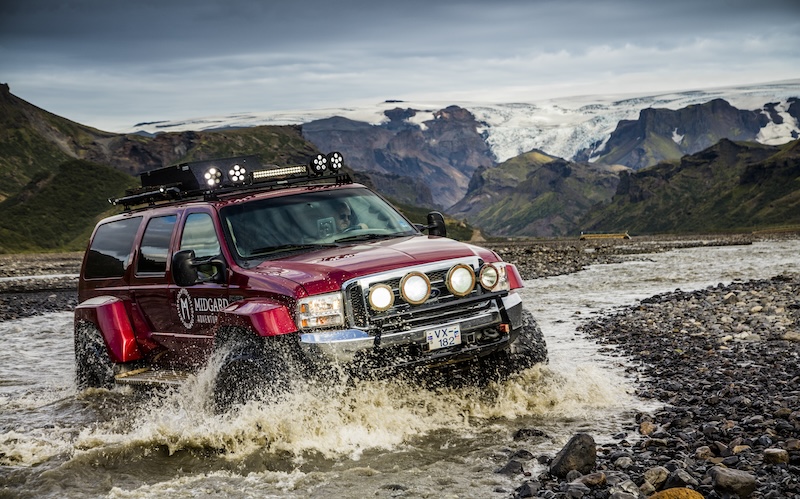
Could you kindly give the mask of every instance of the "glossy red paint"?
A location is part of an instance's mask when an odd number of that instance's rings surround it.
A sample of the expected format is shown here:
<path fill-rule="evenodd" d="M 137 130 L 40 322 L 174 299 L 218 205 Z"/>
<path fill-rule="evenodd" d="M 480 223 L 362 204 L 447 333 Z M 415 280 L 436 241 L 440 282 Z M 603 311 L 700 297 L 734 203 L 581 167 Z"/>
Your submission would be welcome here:
<path fill-rule="evenodd" d="M 361 276 L 383 272 L 405 267 L 449 260 L 479 257 L 486 262 L 495 262 L 501 260 L 491 251 L 445 238 L 419 235 L 338 248 L 331 248 L 289 258 L 267 261 L 254 270 L 242 272 L 265 276 L 272 278 L 279 277 L 301 284 L 309 295 L 338 291 L 344 282 Z M 513 272 L 519 278 L 516 268 Z"/>
<path fill-rule="evenodd" d="M 509 282 L 510 289 L 516 289 L 524 287 L 522 279 L 515 265 L 506 263 L 506 271 Z"/>
<path fill-rule="evenodd" d="M 228 325 L 244 327 L 252 329 L 260 336 L 273 336 L 296 332 L 298 328 L 286 307 L 276 302 L 265 300 L 252 299 L 234 303 L 220 315 L 218 326 L 224 326 Z"/>
<path fill-rule="evenodd" d="M 128 315 L 125 304 L 122 300 L 114 297 L 97 297 L 85 301 L 77 306 L 75 312 L 75 322 L 84 321 L 96 324 L 102 333 L 109 350 L 110 357 L 113 362 L 127 362 L 141 359 L 142 355 L 136 342 L 134 330 Z"/>

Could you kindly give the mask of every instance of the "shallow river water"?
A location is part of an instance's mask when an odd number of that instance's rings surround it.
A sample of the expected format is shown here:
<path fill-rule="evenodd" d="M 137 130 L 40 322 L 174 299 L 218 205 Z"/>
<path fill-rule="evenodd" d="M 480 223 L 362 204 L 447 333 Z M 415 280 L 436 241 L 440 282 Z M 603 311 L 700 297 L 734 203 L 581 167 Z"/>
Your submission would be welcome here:
<path fill-rule="evenodd" d="M 71 313 L 59 313 L 0 323 L 0 497 L 102 497 L 125 498 L 160 497 L 453 497 L 464 498 L 509 497 L 522 478 L 494 473 L 518 448 L 553 456 L 576 431 L 588 431 L 600 443 L 630 429 L 633 412 L 656 409 L 632 395 L 634 381 L 625 377 L 619 358 L 606 357 L 575 329 L 581 321 L 658 293 L 800 272 L 800 241 L 780 241 L 741 246 L 693 248 L 646 255 L 631 262 L 594 266 L 575 274 L 527 281 L 522 298 L 542 326 L 550 351 L 550 364 L 533 368 L 505 383 L 482 388 L 427 390 L 400 382 L 362 382 L 354 386 L 310 387 L 275 405 L 250 403 L 238 412 L 216 415 L 209 405 L 211 377 L 203 372 L 178 390 L 145 393 L 128 389 L 75 391 Z M 514 433 L 523 427 L 541 430 L 546 436 L 514 442 Z M 535 476 L 540 470 L 535 459 L 524 464 Z"/>

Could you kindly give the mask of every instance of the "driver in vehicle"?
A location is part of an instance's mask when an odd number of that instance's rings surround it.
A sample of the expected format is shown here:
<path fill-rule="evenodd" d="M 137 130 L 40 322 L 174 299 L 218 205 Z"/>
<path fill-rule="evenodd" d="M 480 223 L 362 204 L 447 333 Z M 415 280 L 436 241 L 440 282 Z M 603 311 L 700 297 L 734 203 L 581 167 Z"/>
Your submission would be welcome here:
<path fill-rule="evenodd" d="M 351 207 L 344 201 L 340 200 L 335 202 L 334 208 L 335 212 L 335 218 L 337 226 L 339 232 L 343 232 L 348 230 L 361 229 L 368 229 L 367 225 L 363 223 L 354 223 L 357 221 L 352 212 Z"/>

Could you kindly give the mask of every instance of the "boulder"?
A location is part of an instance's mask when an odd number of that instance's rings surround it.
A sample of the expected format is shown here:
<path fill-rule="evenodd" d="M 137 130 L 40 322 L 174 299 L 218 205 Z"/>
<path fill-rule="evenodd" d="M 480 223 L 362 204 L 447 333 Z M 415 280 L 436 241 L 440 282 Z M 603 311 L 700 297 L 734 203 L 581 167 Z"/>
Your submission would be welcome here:
<path fill-rule="evenodd" d="M 718 466 L 710 469 L 708 473 L 711 478 L 714 489 L 722 495 L 735 494 L 742 498 L 748 497 L 755 491 L 757 484 L 755 476 L 747 472 Z"/>
<path fill-rule="evenodd" d="M 553 460 L 550 467 L 550 473 L 560 478 L 565 478 L 569 471 L 576 470 L 584 474 L 590 473 L 596 465 L 596 446 L 593 437 L 585 433 L 578 433 L 572 437 L 569 441 L 557 454 Z"/>

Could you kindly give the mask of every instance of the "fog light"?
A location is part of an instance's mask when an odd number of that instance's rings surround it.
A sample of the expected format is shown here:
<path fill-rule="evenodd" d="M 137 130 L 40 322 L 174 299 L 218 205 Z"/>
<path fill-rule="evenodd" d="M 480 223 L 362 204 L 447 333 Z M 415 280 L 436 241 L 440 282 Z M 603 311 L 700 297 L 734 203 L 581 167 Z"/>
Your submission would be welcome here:
<path fill-rule="evenodd" d="M 368 296 L 368 300 L 371 308 L 377 311 L 385 311 L 392 307 L 394 303 L 394 294 L 391 288 L 385 284 L 379 284 L 371 287 Z"/>
<path fill-rule="evenodd" d="M 475 274 L 471 267 L 465 264 L 458 264 L 450 269 L 447 275 L 446 284 L 449 291 L 454 295 L 461 297 L 468 295 L 474 288 L 476 280 Z"/>
<path fill-rule="evenodd" d="M 500 274 L 498 268 L 491 264 L 487 264 L 482 267 L 480 272 L 479 279 L 481 286 L 488 290 L 492 290 L 498 283 L 500 279 Z"/>
<path fill-rule="evenodd" d="M 404 300 L 408 303 L 414 305 L 418 305 L 424 303 L 430 295 L 431 288 L 429 279 L 426 275 L 420 272 L 412 272 L 403 277 L 400 284 L 401 294 Z"/>

